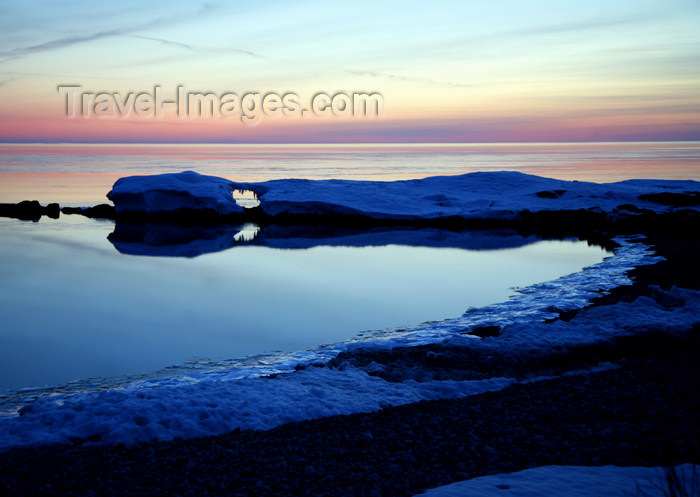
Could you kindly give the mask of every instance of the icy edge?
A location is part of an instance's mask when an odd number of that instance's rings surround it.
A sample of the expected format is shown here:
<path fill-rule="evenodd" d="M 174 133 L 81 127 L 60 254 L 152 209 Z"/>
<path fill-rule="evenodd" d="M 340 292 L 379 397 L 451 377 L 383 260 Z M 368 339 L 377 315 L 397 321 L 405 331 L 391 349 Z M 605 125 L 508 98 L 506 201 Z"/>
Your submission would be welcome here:
<path fill-rule="evenodd" d="M 293 372 L 296 365 L 322 363 L 342 351 L 360 347 L 393 347 L 440 342 L 449 342 L 466 346 L 524 351 L 549 349 L 555 345 L 591 342 L 615 335 L 637 333 L 660 327 L 681 329 L 693 322 L 700 311 L 700 292 L 673 288 L 666 297 L 676 300 L 680 305 L 667 308 L 644 296 L 633 302 L 582 310 L 572 322 L 542 323 L 543 319 L 552 316 L 560 309 L 579 308 L 599 292 L 628 282 L 625 272 L 637 265 L 653 263 L 661 259 L 650 255 L 648 246 L 622 238 L 616 238 L 620 246 L 614 256 L 574 274 L 520 290 L 518 295 L 507 302 L 469 311 L 455 319 L 423 324 L 412 329 L 374 334 L 332 346 L 268 359 L 249 366 L 194 373 L 172 378 L 133 383 L 125 387 L 73 395 L 54 395 L 42 398 L 24 408 L 21 415 L 0 419 L 0 447 L 54 443 L 129 443 L 156 439 L 163 440 L 222 434 L 237 428 L 266 430 L 284 423 L 334 415 L 376 411 L 384 407 L 440 398 L 457 398 L 506 387 L 515 381 L 509 378 L 492 378 L 476 381 L 388 382 L 351 367 L 342 370 L 314 367 L 269 378 L 259 377 L 264 374 Z M 482 340 L 462 334 L 466 329 L 488 323 L 503 326 L 501 337 Z"/>

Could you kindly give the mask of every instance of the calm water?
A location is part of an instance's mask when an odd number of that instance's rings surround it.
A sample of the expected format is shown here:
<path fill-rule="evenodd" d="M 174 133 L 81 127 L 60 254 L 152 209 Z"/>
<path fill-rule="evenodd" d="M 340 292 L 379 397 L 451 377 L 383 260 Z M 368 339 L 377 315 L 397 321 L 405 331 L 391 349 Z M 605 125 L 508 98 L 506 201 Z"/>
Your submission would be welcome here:
<path fill-rule="evenodd" d="M 194 234 L 160 226 L 132 227 L 64 215 L 58 220 L 43 219 L 38 223 L 0 219 L 0 390 L 58 384 L 76 379 L 145 373 L 190 360 L 237 358 L 276 351 L 293 351 L 349 339 L 364 330 L 390 329 L 459 315 L 469 307 L 504 301 L 515 287 L 553 279 L 599 261 L 606 255 L 601 249 L 577 242 L 538 241 L 501 233 L 466 234 L 422 232 L 361 233 L 345 237 L 296 234 L 293 239 L 248 226 Z M 248 182 L 291 177 L 391 180 L 492 170 L 512 170 L 564 179 L 603 182 L 635 178 L 700 179 L 700 143 L 638 143 L 628 144 L 396 145 L 243 146 L 239 145 L 0 145 L 0 203 L 29 199 L 72 205 L 101 204 L 115 180 L 122 176 L 191 170 Z M 152 239 L 178 239 L 178 243 L 153 244 Z"/>
<path fill-rule="evenodd" d="M 106 201 L 105 195 L 119 177 L 134 174 L 149 174 L 190 170 L 242 181 L 260 181 L 283 178 L 389 180 L 460 174 L 477 171 L 512 170 L 560 179 L 605 182 L 636 178 L 681 179 L 700 179 L 700 142 L 679 143 L 594 143 L 572 144 L 476 144 L 432 145 L 0 145 L 0 202 L 13 202 L 29 199 L 73 205 L 101 203 Z"/>
<path fill-rule="evenodd" d="M 514 287 L 552 279 L 603 260 L 604 250 L 574 241 L 544 241 L 499 233 L 459 234 L 438 232 L 364 233 L 356 237 L 295 239 L 296 249 L 273 248 L 280 243 L 273 237 L 257 245 L 250 225 L 220 235 L 236 240 L 230 248 L 193 257 L 179 257 L 182 246 L 198 246 L 197 241 L 155 246 L 137 242 L 113 245 L 107 238 L 115 229 L 114 223 L 64 215 L 58 220 L 43 219 L 36 223 L 0 218 L 0 374 L 0 387 L 5 390 L 61 383 L 82 378 L 145 373 L 194 359 L 221 360 L 277 351 L 294 351 L 350 339 L 360 331 L 390 329 L 461 315 L 467 308 L 506 300 Z M 397 240 L 397 244 L 386 244 L 387 237 Z M 148 252 L 162 256 L 128 254 Z M 235 237 L 241 230 L 248 235 Z"/>

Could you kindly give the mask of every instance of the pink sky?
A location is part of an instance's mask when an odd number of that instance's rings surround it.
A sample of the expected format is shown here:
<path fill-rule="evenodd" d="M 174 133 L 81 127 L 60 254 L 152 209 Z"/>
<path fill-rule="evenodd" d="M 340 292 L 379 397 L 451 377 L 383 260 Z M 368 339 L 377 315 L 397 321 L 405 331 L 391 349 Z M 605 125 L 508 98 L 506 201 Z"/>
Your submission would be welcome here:
<path fill-rule="evenodd" d="M 313 0 L 301 4 L 249 5 L 245 8 L 207 3 L 139 2 L 129 0 L 119 3 L 45 4 L 39 9 L 17 1 L 5 7 L 0 34 L 0 142 L 226 142 L 230 143 L 417 142 L 462 142 L 675 141 L 700 140 L 700 48 L 696 31 L 700 21 L 700 4 L 695 0 L 593 0 L 583 3 L 550 0 L 470 2 L 444 0 L 439 2 L 324 2 Z M 86 92 L 120 94 L 147 92 L 159 84 L 169 99 L 179 86 L 202 93 L 296 93 L 305 109 L 317 92 L 368 92 L 384 96 L 383 117 L 367 118 L 264 118 L 256 125 L 243 125 L 239 119 L 152 118 L 67 118 L 64 97 L 56 88 L 76 84 Z"/>

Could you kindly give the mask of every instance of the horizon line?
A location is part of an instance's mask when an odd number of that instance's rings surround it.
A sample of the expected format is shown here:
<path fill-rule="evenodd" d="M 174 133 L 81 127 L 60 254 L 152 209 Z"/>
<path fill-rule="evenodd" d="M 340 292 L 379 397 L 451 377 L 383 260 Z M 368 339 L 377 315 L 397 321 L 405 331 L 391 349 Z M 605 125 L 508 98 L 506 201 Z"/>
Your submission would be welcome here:
<path fill-rule="evenodd" d="M 612 144 L 635 143 L 700 143 L 700 137 L 696 140 L 595 140 L 589 141 L 585 140 L 567 141 L 489 141 L 467 142 L 358 142 L 325 141 L 321 142 L 279 142 L 254 142 L 186 141 L 55 141 L 8 141 L 0 140 L 0 145 L 139 145 L 166 145 L 171 146 L 184 145 L 254 146 L 268 145 L 283 146 L 332 146 L 336 145 L 347 146 L 359 145 L 364 146 L 386 146 L 399 145 L 403 146 L 456 145 L 501 145 L 574 144 Z"/>

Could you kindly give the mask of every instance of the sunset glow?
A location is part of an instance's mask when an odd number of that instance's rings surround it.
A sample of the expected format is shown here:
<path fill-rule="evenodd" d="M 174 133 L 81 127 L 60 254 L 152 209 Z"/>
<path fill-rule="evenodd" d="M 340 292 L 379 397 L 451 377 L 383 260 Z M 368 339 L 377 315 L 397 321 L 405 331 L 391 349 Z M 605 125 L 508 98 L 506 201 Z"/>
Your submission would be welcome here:
<path fill-rule="evenodd" d="M 700 139 L 700 63 L 700 4 L 690 1 L 677 0 L 670 2 L 511 2 L 349 2 L 288 4 L 284 2 L 239 5 L 178 2 L 128 2 L 119 4 L 22 2 L 3 3 L 0 27 L 0 142 L 164 142 L 233 143 L 522 142 L 692 140 Z M 75 85 L 90 93 L 144 93 L 161 84 L 167 99 L 181 86 L 202 94 L 295 93 L 305 109 L 318 92 L 375 92 L 384 96 L 384 117 L 266 117 L 251 126 L 238 119 L 179 117 L 172 112 L 161 117 L 67 117 L 60 85 Z"/>

